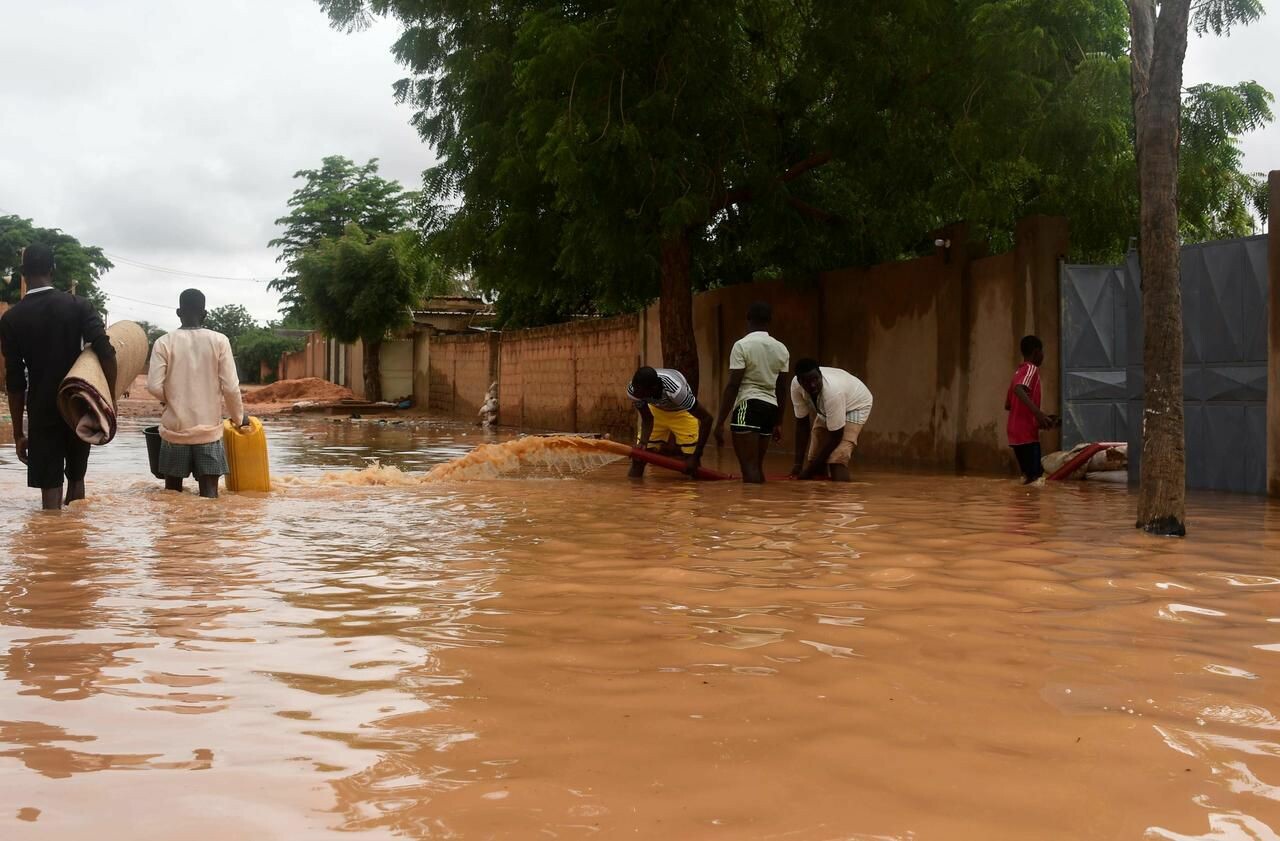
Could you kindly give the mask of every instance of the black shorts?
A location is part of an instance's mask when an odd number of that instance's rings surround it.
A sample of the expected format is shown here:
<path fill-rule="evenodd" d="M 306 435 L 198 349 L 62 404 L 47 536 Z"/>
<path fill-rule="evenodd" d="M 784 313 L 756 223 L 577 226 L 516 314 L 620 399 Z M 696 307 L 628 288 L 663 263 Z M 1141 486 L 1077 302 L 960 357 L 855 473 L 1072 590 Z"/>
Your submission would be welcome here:
<path fill-rule="evenodd" d="M 767 436 L 771 436 L 775 427 L 778 423 L 780 412 L 778 407 L 762 400 L 750 399 L 736 405 L 730 417 L 730 426 L 733 433 L 748 434 L 754 433 Z"/>
<path fill-rule="evenodd" d="M 29 488 L 48 489 L 61 487 L 64 483 L 80 481 L 85 478 L 89 459 L 90 445 L 79 438 L 74 431 L 60 420 L 32 427 L 28 433 L 28 484 Z"/>
<path fill-rule="evenodd" d="M 1030 443 L 1011 446 L 1023 475 L 1025 484 L 1034 481 L 1043 475 L 1041 446 L 1039 442 Z"/>

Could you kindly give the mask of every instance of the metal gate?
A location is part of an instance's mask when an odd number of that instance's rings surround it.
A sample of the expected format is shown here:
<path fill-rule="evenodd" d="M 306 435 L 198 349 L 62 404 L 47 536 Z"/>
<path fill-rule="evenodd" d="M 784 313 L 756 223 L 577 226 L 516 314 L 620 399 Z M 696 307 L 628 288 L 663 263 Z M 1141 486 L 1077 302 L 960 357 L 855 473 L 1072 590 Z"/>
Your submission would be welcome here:
<path fill-rule="evenodd" d="M 1268 304 L 1267 239 L 1266 235 L 1183 247 L 1182 254 L 1181 288 L 1183 299 L 1183 359 L 1188 487 L 1254 493 L 1266 493 L 1267 308 Z M 1126 263 L 1130 282 L 1127 296 L 1129 417 L 1141 418 L 1143 392 L 1142 359 L 1143 334 L 1138 260 L 1133 254 Z M 1141 425 L 1134 422 L 1129 430 L 1130 480 L 1137 481 L 1141 452 Z"/>
<path fill-rule="evenodd" d="M 1120 266 L 1063 265 L 1060 274 L 1061 306 L 1061 388 L 1063 417 L 1062 446 L 1067 449 L 1083 441 L 1127 441 L 1129 437 L 1126 374 L 1127 343 L 1125 268 Z"/>
<path fill-rule="evenodd" d="M 1268 305 L 1267 240 L 1266 235 L 1187 246 L 1182 249 L 1183 353 L 1187 479 L 1190 488 L 1266 493 L 1267 309 Z M 1130 482 L 1136 482 L 1140 471 L 1144 379 L 1141 277 L 1137 254 L 1131 252 L 1123 266 L 1063 266 L 1061 274 L 1063 446 L 1069 447 L 1082 441 L 1128 440 Z"/>

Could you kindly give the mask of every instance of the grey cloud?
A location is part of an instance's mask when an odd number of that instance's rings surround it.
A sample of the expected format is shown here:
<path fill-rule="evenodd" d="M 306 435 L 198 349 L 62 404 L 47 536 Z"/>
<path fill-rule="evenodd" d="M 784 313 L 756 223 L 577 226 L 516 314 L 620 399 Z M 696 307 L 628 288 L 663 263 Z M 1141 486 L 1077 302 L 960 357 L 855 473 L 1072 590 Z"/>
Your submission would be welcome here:
<path fill-rule="evenodd" d="M 397 32 L 387 24 L 353 35 L 332 31 L 315 0 L 224 0 L 218 3 L 166 2 L 159 0 L 43 0 L 6 4 L 3 23 L 6 40 L 0 55 L 0 110 L 0 211 L 18 213 L 135 260 L 211 275 L 270 277 L 276 273 L 275 253 L 266 246 L 294 188 L 293 172 L 317 165 L 326 154 L 381 158 L 383 173 L 414 189 L 433 156 L 409 124 L 410 109 L 394 105 L 390 86 L 405 74 L 388 52 Z M 113 314 L 172 324 L 171 304 L 183 287 L 200 284 L 214 303 L 244 302 L 259 319 L 275 316 L 275 298 L 260 285 L 175 278 L 119 263 L 103 286 L 122 299 L 113 302 Z M 1280 14 L 1274 14 L 1226 39 L 1194 39 L 1189 50 L 1185 83 L 1256 80 L 1280 93 L 1280 63 L 1270 59 L 1280 38 Z M 1243 140 L 1247 166 L 1256 171 L 1280 167 L 1280 131 L 1274 127 Z M 123 296 L 158 305 L 124 302 Z"/>
<path fill-rule="evenodd" d="M 332 31 L 315 0 L 237 0 L 208 4 L 121 0 L 96 5 L 77 0 L 46 0 L 5 10 L 6 49 L 0 52 L 0 78 L 20 81 L 0 87 L 0 109 L 24 117 L 0 122 L 0 211 L 18 213 L 134 260 L 210 275 L 273 277 L 279 269 L 267 244 L 296 184 L 291 175 L 330 154 L 383 159 L 383 173 L 414 189 L 433 156 L 408 123 L 410 111 L 393 103 L 390 85 L 404 74 L 388 52 L 397 32 L 387 25 L 354 35 Z M 119 263 L 103 282 L 113 298 L 112 317 L 140 317 L 166 325 L 172 321 L 171 305 L 183 287 L 201 285 L 214 303 L 245 303 L 259 319 L 275 316 L 276 298 L 261 285 L 178 278 Z"/>

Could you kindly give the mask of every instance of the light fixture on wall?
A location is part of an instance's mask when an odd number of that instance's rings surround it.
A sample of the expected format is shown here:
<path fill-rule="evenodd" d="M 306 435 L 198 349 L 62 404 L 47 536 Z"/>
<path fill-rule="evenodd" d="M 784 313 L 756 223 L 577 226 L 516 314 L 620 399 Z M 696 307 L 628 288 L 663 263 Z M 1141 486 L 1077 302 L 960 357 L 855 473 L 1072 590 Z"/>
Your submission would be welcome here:
<path fill-rule="evenodd" d="M 944 261 L 944 263 L 949 263 L 951 242 L 949 239 L 937 238 L 934 242 L 935 247 L 942 250 Z"/>

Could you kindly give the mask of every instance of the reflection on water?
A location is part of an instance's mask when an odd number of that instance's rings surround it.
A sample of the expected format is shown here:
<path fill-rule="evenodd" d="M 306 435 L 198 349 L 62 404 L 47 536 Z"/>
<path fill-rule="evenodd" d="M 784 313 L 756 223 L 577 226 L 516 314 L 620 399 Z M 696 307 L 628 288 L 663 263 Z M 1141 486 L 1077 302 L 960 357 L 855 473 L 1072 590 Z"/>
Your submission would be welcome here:
<path fill-rule="evenodd" d="M 1124 490 L 1083 484 L 1031 492 L 1003 480 L 867 472 L 854 487 L 777 483 L 754 489 L 656 476 L 632 485 L 614 465 L 582 479 L 368 487 L 296 482 L 269 496 L 226 496 L 218 503 L 162 493 L 146 473 L 140 433 L 132 427 L 91 462 L 90 501 L 55 516 L 39 513 L 7 448 L 0 463 L 0 689 L 0 838 L 223 839 L 524 837 L 1021 839 L 1038 838 L 1269 839 L 1280 829 L 1280 510 L 1260 500 L 1212 495 L 1194 499 L 1192 539 L 1160 542 L 1132 530 L 1132 499 Z M 273 470 L 293 477 L 360 468 L 370 459 L 419 472 L 486 440 L 467 428 L 312 422 L 272 427 Z"/>

